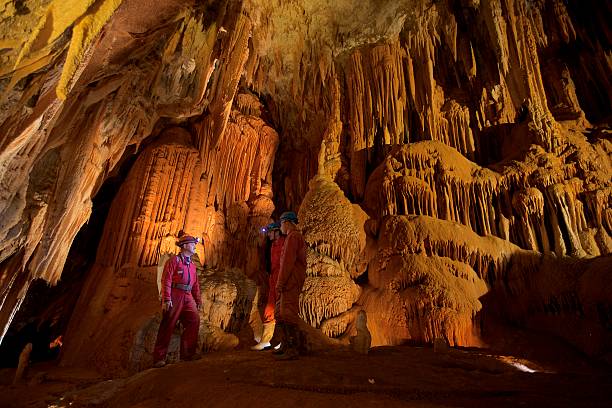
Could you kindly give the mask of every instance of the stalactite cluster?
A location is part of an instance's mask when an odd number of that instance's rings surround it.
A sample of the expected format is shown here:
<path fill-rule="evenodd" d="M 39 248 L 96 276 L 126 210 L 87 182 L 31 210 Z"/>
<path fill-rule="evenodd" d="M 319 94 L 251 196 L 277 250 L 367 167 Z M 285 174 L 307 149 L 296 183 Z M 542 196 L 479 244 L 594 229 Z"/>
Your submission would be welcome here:
<path fill-rule="evenodd" d="M 391 152 L 380 166 L 373 172 L 368 185 L 364 202 L 372 214 L 389 215 L 409 214 L 424 215 L 462 223 L 481 235 L 494 235 L 511 241 L 525 248 L 547 253 L 578 256 L 606 254 L 611 252 L 609 228 L 596 218 L 596 214 L 605 212 L 609 202 L 604 199 L 597 204 L 588 199 L 589 195 L 606 195 L 609 188 L 606 181 L 601 180 L 604 187 L 591 192 L 589 185 L 576 177 L 580 168 L 604 168 L 605 175 L 609 173 L 609 160 L 586 162 L 558 161 L 546 153 L 535 149 L 532 155 L 541 163 L 552 159 L 551 172 L 543 173 L 540 167 L 527 168 L 511 163 L 501 168 L 499 173 L 470 162 L 455 150 L 439 143 L 423 141 L 400 147 Z"/>

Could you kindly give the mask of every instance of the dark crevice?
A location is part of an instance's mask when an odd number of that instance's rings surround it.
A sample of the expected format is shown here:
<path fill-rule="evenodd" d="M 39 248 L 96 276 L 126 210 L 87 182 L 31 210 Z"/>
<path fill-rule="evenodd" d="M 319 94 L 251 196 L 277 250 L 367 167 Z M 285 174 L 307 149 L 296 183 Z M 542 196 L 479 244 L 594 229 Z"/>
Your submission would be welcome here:
<path fill-rule="evenodd" d="M 60 348 L 56 346 L 50 347 L 55 340 L 65 332 L 88 272 L 94 263 L 98 246 L 111 203 L 130 170 L 137 157 L 128 149 L 115 170 L 103 184 L 92 201 L 92 213 L 89 220 L 76 235 L 68 254 L 61 278 L 57 285 L 51 286 L 41 279 L 32 282 L 25 299 L 9 328 L 0 347 L 0 367 L 16 367 L 19 355 L 28 342 L 33 344 L 30 362 L 37 362 L 55 360 L 59 356 Z"/>

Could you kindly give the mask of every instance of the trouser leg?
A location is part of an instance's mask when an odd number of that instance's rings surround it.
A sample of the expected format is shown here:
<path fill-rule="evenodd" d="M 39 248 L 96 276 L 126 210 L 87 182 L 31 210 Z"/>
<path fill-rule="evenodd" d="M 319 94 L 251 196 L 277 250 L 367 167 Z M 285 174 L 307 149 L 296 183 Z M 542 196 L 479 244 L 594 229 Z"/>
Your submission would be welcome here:
<path fill-rule="evenodd" d="M 275 291 L 275 287 L 271 286 L 269 289 L 267 301 L 264 311 L 263 319 L 263 323 L 273 323 L 275 320 L 276 295 Z"/>
<path fill-rule="evenodd" d="M 191 295 L 186 295 L 183 304 L 183 309 L 180 316 L 180 320 L 184 329 L 181 338 L 181 349 L 180 351 L 181 359 L 190 359 L 196 352 L 199 328 L 199 313 L 195 302 Z"/>
<path fill-rule="evenodd" d="M 281 293 L 277 302 L 276 318 L 282 320 L 287 323 L 297 325 L 301 319 L 300 320 L 299 313 L 299 301 L 300 291 L 296 289 L 292 289 Z"/>
<path fill-rule="evenodd" d="M 162 313 L 162 319 L 159 328 L 153 354 L 153 358 L 154 362 L 165 360 L 169 344 L 177 322 L 181 312 L 181 306 L 178 301 L 176 305 L 168 311 Z"/>
<path fill-rule="evenodd" d="M 285 342 L 286 346 L 281 354 L 275 356 L 280 360 L 288 360 L 297 359 L 299 355 L 296 345 L 296 333 L 297 325 L 285 322 L 284 327 L 286 335 Z"/>

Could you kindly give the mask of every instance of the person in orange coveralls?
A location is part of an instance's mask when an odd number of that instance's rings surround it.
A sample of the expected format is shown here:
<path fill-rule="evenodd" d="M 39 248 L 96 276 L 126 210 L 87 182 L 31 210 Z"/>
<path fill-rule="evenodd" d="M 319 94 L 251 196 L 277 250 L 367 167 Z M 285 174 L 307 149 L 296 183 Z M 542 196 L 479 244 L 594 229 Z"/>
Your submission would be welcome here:
<path fill-rule="evenodd" d="M 272 242 L 270 250 L 270 265 L 269 288 L 268 295 L 263 317 L 263 333 L 260 342 L 251 348 L 252 350 L 259 351 L 269 348 L 271 344 L 270 342 L 274 333 L 275 325 L 276 284 L 280 268 L 280 262 L 285 239 L 280 230 L 280 224 L 276 222 L 269 224 L 264 228 L 270 241 Z"/>
<path fill-rule="evenodd" d="M 299 299 L 306 277 L 306 246 L 303 236 L 297 228 L 298 218 L 294 212 L 285 212 L 280 216 L 281 231 L 286 237 L 281 257 L 279 274 L 276 286 L 277 300 L 275 313 L 277 324 L 281 325 L 285 335 L 284 344 L 276 354 L 276 358 L 282 360 L 296 359 L 299 355 L 298 348 L 301 337 L 298 326 L 300 321 L 299 312 Z"/>
<path fill-rule="evenodd" d="M 165 263 L 162 279 L 161 293 L 162 297 L 162 319 L 153 353 L 154 367 L 163 367 L 166 363 L 166 356 L 170 340 L 177 322 L 180 320 L 184 329 L 181 336 L 180 355 L 182 360 L 191 360 L 195 358 L 199 327 L 199 311 L 201 307 L 201 293 L 195 265 L 192 261 L 198 239 L 188 235 L 181 235 L 176 245 L 182 249 L 179 254 L 172 257 Z"/>

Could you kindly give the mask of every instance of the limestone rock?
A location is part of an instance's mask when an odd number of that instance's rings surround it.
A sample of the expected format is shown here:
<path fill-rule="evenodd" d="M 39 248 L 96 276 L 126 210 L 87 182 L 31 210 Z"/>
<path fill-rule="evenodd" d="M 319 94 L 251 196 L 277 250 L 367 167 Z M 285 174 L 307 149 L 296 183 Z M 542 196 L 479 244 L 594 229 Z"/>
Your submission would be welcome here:
<path fill-rule="evenodd" d="M 272 2 L 259 0 L 199 2 L 127 0 L 6 0 L 0 12 L 0 341 L 36 278 L 56 285 L 74 266 L 69 251 L 79 232 L 89 229 L 103 186 L 123 178 L 102 232 L 91 239 L 98 252 L 89 264 L 86 282 L 67 331 L 63 364 L 91 364 L 109 372 L 126 369 L 133 341 L 158 313 L 156 279 L 163 255 L 175 252 L 173 241 L 181 228 L 204 239 L 197 249 L 201 270 L 238 271 L 261 287 L 265 287 L 263 240 L 257 230 L 281 210 L 299 208 L 310 252 L 307 287 L 300 301 L 303 318 L 337 340 L 320 338 L 322 346 L 348 341 L 361 305 L 368 312 L 373 344 L 445 339 L 452 345 L 478 343 L 478 313 L 496 312 L 497 317 L 531 327 L 541 327 L 597 357 L 609 344 L 604 330 L 610 298 L 603 273 L 612 249 L 612 149 L 609 119 L 611 115 L 610 7 L 592 0 L 582 2 L 509 0 L 450 1 L 310 1 Z M 254 315 L 245 302 L 237 320 L 222 309 L 207 312 L 216 323 L 232 330 Z M 515 304 L 509 301 L 515 289 L 522 294 Z M 571 323 L 561 328 L 559 316 L 567 316 Z M 210 289 L 233 294 L 228 285 Z M 576 334 L 587 330 L 594 335 L 589 340 Z M 552 278 L 555 267 L 561 271 L 559 283 Z"/>

